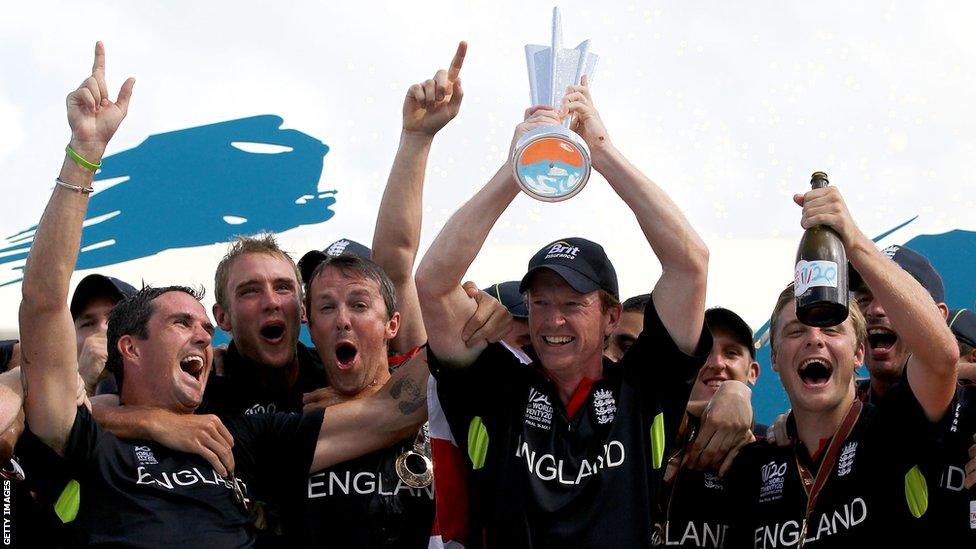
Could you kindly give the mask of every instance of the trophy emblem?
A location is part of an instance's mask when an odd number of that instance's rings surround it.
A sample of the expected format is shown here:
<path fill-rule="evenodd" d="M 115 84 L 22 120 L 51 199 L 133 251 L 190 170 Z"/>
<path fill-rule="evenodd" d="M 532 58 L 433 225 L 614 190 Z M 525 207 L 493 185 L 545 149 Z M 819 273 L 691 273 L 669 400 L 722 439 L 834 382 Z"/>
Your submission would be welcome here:
<path fill-rule="evenodd" d="M 523 135 L 516 144 L 513 154 L 514 173 L 520 188 L 527 194 L 539 200 L 553 202 L 569 199 L 580 191 L 586 183 L 591 171 L 590 152 L 582 137 L 569 129 L 571 117 L 567 116 L 563 125 L 537 128 Z M 532 105 L 546 104 L 558 108 L 567 87 L 579 82 L 584 74 L 591 81 L 598 59 L 597 55 L 589 51 L 589 40 L 585 40 L 573 49 L 562 49 L 562 28 L 559 7 L 554 7 L 553 12 L 551 46 L 529 45 L 525 47 Z"/>

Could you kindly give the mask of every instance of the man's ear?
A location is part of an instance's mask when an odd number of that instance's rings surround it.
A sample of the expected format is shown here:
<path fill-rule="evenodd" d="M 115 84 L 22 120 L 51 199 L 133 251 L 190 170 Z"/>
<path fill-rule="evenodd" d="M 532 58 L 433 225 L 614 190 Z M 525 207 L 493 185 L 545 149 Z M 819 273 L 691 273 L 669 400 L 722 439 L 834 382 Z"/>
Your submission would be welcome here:
<path fill-rule="evenodd" d="M 386 338 L 388 342 L 396 337 L 399 330 L 401 317 L 399 312 L 395 312 L 387 323 L 385 333 Z"/>
<path fill-rule="evenodd" d="M 942 314 L 943 320 L 948 319 L 949 310 L 947 305 L 944 303 L 938 303 L 937 306 Z"/>
<path fill-rule="evenodd" d="M 777 356 L 776 351 L 772 349 L 772 345 L 771 347 L 770 354 L 771 366 L 774 372 L 779 373 L 779 369 L 777 363 Z"/>
<path fill-rule="evenodd" d="M 855 367 L 859 367 L 863 364 L 865 355 L 865 347 L 863 343 L 859 342 L 855 350 L 854 358 L 855 362 Z"/>
<path fill-rule="evenodd" d="M 220 328 L 224 331 L 230 333 L 232 330 L 232 323 L 230 317 L 229 311 L 227 311 L 219 304 L 215 303 L 212 308 L 214 318 Z"/>
<path fill-rule="evenodd" d="M 748 368 L 747 375 L 747 380 L 750 386 L 755 385 L 758 379 L 761 369 L 760 365 L 757 361 L 753 360 Z"/>
<path fill-rule="evenodd" d="M 622 304 L 618 304 L 611 307 L 607 312 L 609 315 L 609 321 L 604 334 L 605 339 L 611 336 L 620 323 L 622 312 Z"/>
<path fill-rule="evenodd" d="M 124 361 L 126 359 L 138 361 L 140 357 L 140 351 L 137 344 L 137 338 L 131 335 L 122 335 L 117 342 L 117 349 Z"/>

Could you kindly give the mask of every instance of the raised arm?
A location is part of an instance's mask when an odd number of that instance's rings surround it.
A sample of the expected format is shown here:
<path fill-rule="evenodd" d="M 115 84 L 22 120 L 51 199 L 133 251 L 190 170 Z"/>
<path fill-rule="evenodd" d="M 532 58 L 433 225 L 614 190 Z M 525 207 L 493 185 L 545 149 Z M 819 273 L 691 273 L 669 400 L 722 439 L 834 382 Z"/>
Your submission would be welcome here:
<path fill-rule="evenodd" d="M 439 70 L 432 79 L 411 86 L 407 91 L 402 110 L 402 129 L 399 146 L 379 208 L 372 245 L 372 259 L 382 267 L 394 284 L 401 319 L 400 330 L 391 345 L 395 352 L 404 353 L 425 342 L 427 338 L 424 328 L 414 279 L 413 270 L 420 242 L 423 188 L 427 161 L 434 135 L 458 114 L 463 96 L 459 74 L 466 53 L 467 43 L 461 41 L 448 70 Z"/>
<path fill-rule="evenodd" d="M 569 87 L 563 101 L 564 112 L 574 115 L 573 129 L 583 137 L 590 149 L 593 168 L 602 174 L 614 190 L 634 213 L 653 251 L 661 263 L 662 273 L 652 292 L 655 307 L 665 327 L 680 349 L 690 355 L 698 344 L 703 324 L 709 252 L 706 245 L 668 195 L 627 160 L 613 144 L 595 107 L 584 75 L 582 84 Z"/>
<path fill-rule="evenodd" d="M 942 313 L 929 294 L 911 275 L 885 256 L 856 225 L 837 187 L 824 187 L 793 198 L 803 209 L 801 224 L 804 229 L 819 225 L 829 226 L 839 234 L 844 244 L 848 260 L 861 276 L 864 282 L 882 306 L 893 328 L 912 353 L 907 368 L 908 380 L 912 390 L 930 420 L 937 421 L 943 416 L 955 392 L 958 349 L 955 339 Z"/>
<path fill-rule="evenodd" d="M 67 118 L 71 130 L 70 147 L 83 160 L 77 161 L 66 154 L 54 191 L 37 228 L 25 269 L 22 287 L 23 298 L 19 314 L 26 420 L 31 430 L 44 442 L 61 454 L 75 417 L 78 367 L 74 327 L 67 303 L 68 287 L 78 254 L 81 233 L 94 173 L 92 166 L 99 164 L 109 141 L 126 115 L 134 82 L 131 78 L 123 84 L 115 102 L 109 100 L 105 77 L 105 57 L 103 44 L 99 41 L 96 45 L 92 74 L 74 91 L 67 96 Z"/>
<path fill-rule="evenodd" d="M 392 445 L 416 432 L 427 419 L 426 390 L 428 375 L 426 349 L 423 349 L 399 367 L 381 391 L 369 397 L 331 406 L 326 411 L 315 450 L 310 472 L 314 472 Z"/>
<path fill-rule="evenodd" d="M 467 346 L 461 332 L 477 306 L 461 286 L 462 278 L 481 249 L 494 224 L 519 192 L 510 164 L 506 163 L 483 188 L 456 211 L 444 226 L 426 253 L 417 271 L 416 281 L 425 325 L 428 334 L 429 346 L 443 365 L 461 367 L 471 365 L 485 347 L 484 343 Z M 512 146 L 526 132 L 540 126 L 556 125 L 560 123 L 557 112 L 550 107 L 536 106 L 526 111 L 526 120 L 517 126 Z"/>

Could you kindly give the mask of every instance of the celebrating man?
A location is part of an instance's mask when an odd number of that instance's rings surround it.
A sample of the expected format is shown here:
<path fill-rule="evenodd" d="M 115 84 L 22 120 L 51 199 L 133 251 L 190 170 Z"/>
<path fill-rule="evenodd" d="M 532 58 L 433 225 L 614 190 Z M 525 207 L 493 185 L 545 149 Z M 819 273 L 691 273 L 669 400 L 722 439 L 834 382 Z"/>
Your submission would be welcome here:
<path fill-rule="evenodd" d="M 466 346 L 461 330 L 475 306 L 459 283 L 497 220 L 519 191 L 508 163 L 449 220 L 421 262 L 416 278 L 428 337 L 431 368 L 438 384 L 438 397 L 470 471 L 471 542 L 497 546 L 650 546 L 653 526 L 654 500 L 658 492 L 666 446 L 683 414 L 691 384 L 712 343 L 703 322 L 708 253 L 706 247 L 667 195 L 633 166 L 613 145 L 592 102 L 585 82 L 569 88 L 560 112 L 548 107 L 533 107 L 517 128 L 513 142 L 532 128 L 560 124 L 565 114 L 574 114 L 575 128 L 591 149 L 592 163 L 635 214 L 663 269 L 645 313 L 643 333 L 619 364 L 603 358 L 605 343 L 619 321 L 621 311 L 615 270 L 600 245 L 578 237 L 552 241 L 533 256 L 520 286 L 529 306 L 530 365 L 501 345 Z"/>
<path fill-rule="evenodd" d="M 917 467 L 953 397 L 956 380 L 957 346 L 937 304 L 919 282 L 883 254 L 857 227 L 836 187 L 824 187 L 794 198 L 803 208 L 801 226 L 827 225 L 840 235 L 850 262 L 888 314 L 888 320 L 910 353 L 905 370 L 907 383 L 896 384 L 875 404 L 863 404 L 855 397 L 854 371 L 864 358 L 866 334 L 864 317 L 853 303 L 848 318 L 839 325 L 821 328 L 805 325 L 797 319 L 792 285 L 779 296 L 769 326 L 773 368 L 778 372 L 792 406 L 787 428 L 794 443 L 784 448 L 760 443 L 746 447 L 740 454 L 727 480 L 733 505 L 727 547 L 790 547 L 816 543 L 818 547 L 851 547 L 871 543 L 914 543 L 915 518 L 926 512 L 925 480 Z"/>

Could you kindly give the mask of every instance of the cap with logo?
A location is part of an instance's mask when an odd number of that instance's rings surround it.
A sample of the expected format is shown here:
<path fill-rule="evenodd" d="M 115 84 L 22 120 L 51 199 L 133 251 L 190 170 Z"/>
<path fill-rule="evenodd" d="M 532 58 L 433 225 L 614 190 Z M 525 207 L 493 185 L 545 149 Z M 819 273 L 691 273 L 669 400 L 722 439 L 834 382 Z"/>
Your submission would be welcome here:
<path fill-rule="evenodd" d="M 729 309 L 718 307 L 714 307 L 705 311 L 705 317 L 706 323 L 710 330 L 719 329 L 724 329 L 730 332 L 737 342 L 743 345 L 747 348 L 751 358 L 755 359 L 755 348 L 753 344 L 753 332 L 749 325 L 737 314 Z"/>
<path fill-rule="evenodd" d="M 495 284 L 482 290 L 496 299 L 507 308 L 514 318 L 528 318 L 528 312 L 526 304 L 522 294 L 519 290 L 520 281 L 508 281 Z"/>
<path fill-rule="evenodd" d="M 566 281 L 573 289 L 580 293 L 589 293 L 601 289 L 619 299 L 618 281 L 614 268 L 602 246 L 586 239 L 574 237 L 553 242 L 545 246 L 530 259 L 526 275 L 522 278 L 518 290 L 523 294 L 529 287 L 534 274 L 541 270 L 546 269 L 553 271 Z"/>
<path fill-rule="evenodd" d="M 976 347 L 976 314 L 967 309 L 949 310 L 948 320 L 948 324 L 956 339 L 972 347 Z"/>
<path fill-rule="evenodd" d="M 930 294 L 936 303 L 945 303 L 945 290 L 943 280 L 930 261 L 926 257 L 907 247 L 897 245 L 893 245 L 881 250 L 884 254 L 915 278 Z M 857 271 L 849 264 L 849 287 L 853 292 L 865 283 Z"/>
<path fill-rule="evenodd" d="M 91 274 L 82 279 L 77 286 L 71 299 L 69 309 L 74 320 L 82 313 L 89 302 L 95 297 L 109 297 L 117 302 L 136 294 L 137 290 L 129 284 L 119 279 L 99 274 Z"/>
<path fill-rule="evenodd" d="M 344 254 L 350 254 L 358 256 L 364 259 L 371 260 L 371 248 L 350 239 L 341 239 L 334 242 L 321 251 L 317 250 L 306 252 L 298 262 L 298 267 L 302 277 L 303 282 L 307 282 L 319 264 L 329 258 L 338 256 Z"/>

